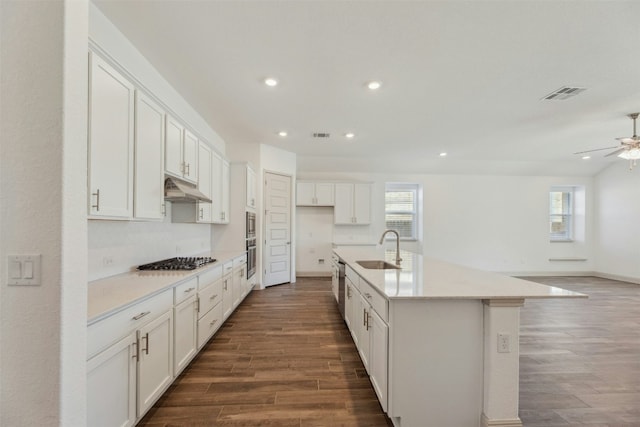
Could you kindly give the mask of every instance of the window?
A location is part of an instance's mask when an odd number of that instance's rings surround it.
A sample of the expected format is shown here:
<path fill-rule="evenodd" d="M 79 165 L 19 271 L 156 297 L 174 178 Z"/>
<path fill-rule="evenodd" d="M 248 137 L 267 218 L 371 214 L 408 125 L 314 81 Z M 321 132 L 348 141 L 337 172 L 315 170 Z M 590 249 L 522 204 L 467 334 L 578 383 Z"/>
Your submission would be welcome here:
<path fill-rule="evenodd" d="M 573 214 L 574 190 L 572 187 L 552 187 L 550 191 L 550 201 L 549 205 L 550 213 L 550 241 L 573 241 L 573 223 L 574 219 Z"/>
<path fill-rule="evenodd" d="M 418 218 L 418 184 L 391 183 L 387 183 L 385 194 L 385 217 L 386 229 L 393 229 L 398 231 L 401 240 L 417 240 Z M 387 238 L 394 238 L 394 236 L 387 235 Z"/>

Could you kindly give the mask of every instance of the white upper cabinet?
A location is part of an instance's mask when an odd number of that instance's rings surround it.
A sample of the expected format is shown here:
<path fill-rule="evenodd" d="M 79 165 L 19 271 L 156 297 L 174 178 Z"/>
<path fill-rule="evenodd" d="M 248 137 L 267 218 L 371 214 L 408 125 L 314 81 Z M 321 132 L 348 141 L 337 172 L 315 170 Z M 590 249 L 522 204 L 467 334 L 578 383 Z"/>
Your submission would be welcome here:
<path fill-rule="evenodd" d="M 225 224 L 229 222 L 229 163 L 216 153 L 213 153 L 212 158 L 212 223 Z"/>
<path fill-rule="evenodd" d="M 256 175 L 252 168 L 247 164 L 246 173 L 246 203 L 247 207 L 255 209 L 256 207 Z"/>
<path fill-rule="evenodd" d="M 164 193 L 163 146 L 164 142 L 164 110 L 145 95 L 138 91 L 136 95 L 135 136 L 135 164 L 134 215 L 136 219 L 163 219 Z"/>
<path fill-rule="evenodd" d="M 120 218 L 129 219 L 133 217 L 134 119 L 134 86 L 119 73 L 95 54 L 90 54 L 90 76 L 89 99 L 88 184 L 89 188 L 88 207 L 89 216 L 93 218 Z"/>
<path fill-rule="evenodd" d="M 310 182 L 297 182 L 296 191 L 296 206 L 334 206 L 334 193 L 335 183 Z"/>
<path fill-rule="evenodd" d="M 193 183 L 197 183 L 197 167 L 198 141 L 197 137 L 187 130 L 184 127 L 180 122 L 167 114 L 166 119 L 165 146 L 165 173 Z"/>
<path fill-rule="evenodd" d="M 199 143 L 198 160 L 198 189 L 205 195 L 210 198 L 212 197 L 212 155 L 211 150 L 203 143 Z M 212 204 L 207 202 L 198 202 L 198 217 L 197 222 L 201 222 L 210 223 L 212 220 Z"/>
<path fill-rule="evenodd" d="M 335 196 L 334 219 L 335 224 L 365 225 L 371 223 L 371 184 L 365 183 L 335 183 Z"/>

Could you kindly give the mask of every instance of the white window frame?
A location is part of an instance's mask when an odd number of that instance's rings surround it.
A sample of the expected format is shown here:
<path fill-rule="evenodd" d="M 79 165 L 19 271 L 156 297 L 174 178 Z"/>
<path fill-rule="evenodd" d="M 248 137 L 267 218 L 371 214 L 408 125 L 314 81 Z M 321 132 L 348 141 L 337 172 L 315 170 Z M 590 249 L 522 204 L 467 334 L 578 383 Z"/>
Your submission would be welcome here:
<path fill-rule="evenodd" d="M 575 224 L 575 187 L 565 186 L 555 186 L 550 188 L 549 193 L 549 205 L 548 209 L 549 215 L 549 234 L 550 242 L 574 242 Z M 561 214 L 551 212 L 551 194 L 556 192 L 560 192 L 567 195 L 568 205 L 567 210 Z M 561 216 L 567 225 L 567 231 L 564 233 L 554 233 L 551 229 L 551 224 L 553 221 L 553 217 Z"/>
<path fill-rule="evenodd" d="M 420 189 L 419 184 L 413 183 L 397 183 L 387 182 L 385 185 L 385 196 L 384 200 L 385 208 L 385 230 L 386 228 L 386 215 L 395 213 L 404 214 L 410 213 L 413 217 L 412 222 L 412 236 L 408 237 L 401 237 L 400 240 L 405 241 L 418 241 L 419 225 L 419 211 Z M 411 211 L 399 211 L 387 210 L 387 201 L 386 197 L 387 191 L 411 191 L 414 193 L 413 208 Z M 395 236 L 391 234 L 387 234 L 384 240 L 391 240 L 395 239 Z"/>

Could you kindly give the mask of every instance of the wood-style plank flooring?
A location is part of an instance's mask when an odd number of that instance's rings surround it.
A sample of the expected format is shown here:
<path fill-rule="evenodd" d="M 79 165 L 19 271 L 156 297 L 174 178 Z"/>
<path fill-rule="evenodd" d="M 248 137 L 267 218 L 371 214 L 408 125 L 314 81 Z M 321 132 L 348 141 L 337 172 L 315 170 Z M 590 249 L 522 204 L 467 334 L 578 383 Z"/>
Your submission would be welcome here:
<path fill-rule="evenodd" d="M 526 427 L 640 427 L 640 285 L 591 277 L 556 277 L 552 278 L 528 278 L 530 280 L 588 294 L 590 299 L 554 300 L 527 300 L 521 311 L 520 372 L 520 416 Z"/>
<path fill-rule="evenodd" d="M 144 426 L 391 426 L 390 422 L 381 410 L 349 334 L 337 310 L 328 279 L 299 278 L 296 285 L 287 284 L 252 292 L 214 337 L 139 424 Z M 525 427 L 640 427 L 640 285 L 589 277 L 529 278 L 528 279 L 589 294 L 589 300 L 527 300 L 521 312 L 521 330 L 520 415 Z"/>
<path fill-rule="evenodd" d="M 139 424 L 141 426 L 305 426 L 391 426 L 382 410 L 332 295 L 330 279 L 301 279 L 294 285 L 286 284 L 251 293 Z"/>

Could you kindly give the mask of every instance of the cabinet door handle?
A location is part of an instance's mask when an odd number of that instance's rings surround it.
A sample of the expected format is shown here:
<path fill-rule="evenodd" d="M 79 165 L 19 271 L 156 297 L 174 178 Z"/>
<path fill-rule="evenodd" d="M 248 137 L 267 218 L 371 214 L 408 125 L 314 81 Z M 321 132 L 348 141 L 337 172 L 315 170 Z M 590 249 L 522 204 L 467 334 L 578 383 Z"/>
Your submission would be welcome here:
<path fill-rule="evenodd" d="M 366 326 L 367 324 L 367 313 L 366 309 L 363 309 L 363 326 Z"/>
<path fill-rule="evenodd" d="M 210 297 L 210 301 L 215 299 L 218 295 L 216 294 Z"/>
<path fill-rule="evenodd" d="M 143 350 L 148 356 L 149 352 L 149 333 L 146 333 L 144 338 L 143 336 L 143 338 L 146 342 L 146 346 Z"/>
<path fill-rule="evenodd" d="M 161 209 L 163 217 L 166 217 L 166 204 L 164 203 L 161 204 Z"/>
<path fill-rule="evenodd" d="M 367 311 L 366 320 L 366 330 L 368 331 L 370 327 L 370 315 Z"/>
<path fill-rule="evenodd" d="M 186 169 L 185 174 L 186 176 L 190 176 L 190 163 L 187 163 L 186 165 Z"/>
<path fill-rule="evenodd" d="M 227 285 L 227 281 L 229 280 L 224 280 L 224 289 L 225 291 L 228 290 Z"/>
<path fill-rule="evenodd" d="M 191 292 L 196 289 L 194 288 L 196 287 L 192 287 L 187 289 L 183 292 L 187 293 Z"/>
<path fill-rule="evenodd" d="M 144 317 L 149 314 L 150 314 L 150 311 L 145 311 L 147 312 L 143 312 L 133 317 L 132 320 L 138 320 Z"/>
<path fill-rule="evenodd" d="M 93 196 L 96 196 L 96 204 L 91 206 L 93 207 L 91 208 L 95 208 L 97 212 L 99 212 L 100 198 L 100 191 L 98 188 L 95 193 L 92 193 Z"/>
<path fill-rule="evenodd" d="M 200 310 L 200 299 L 198 296 L 196 299 L 196 310 L 199 314 Z"/>
<path fill-rule="evenodd" d="M 132 357 L 134 359 L 139 360 L 139 344 L 137 338 L 132 344 L 134 347 L 134 351 Z"/>
<path fill-rule="evenodd" d="M 203 208 L 200 208 L 200 213 L 199 218 L 202 219 L 203 219 Z"/>

